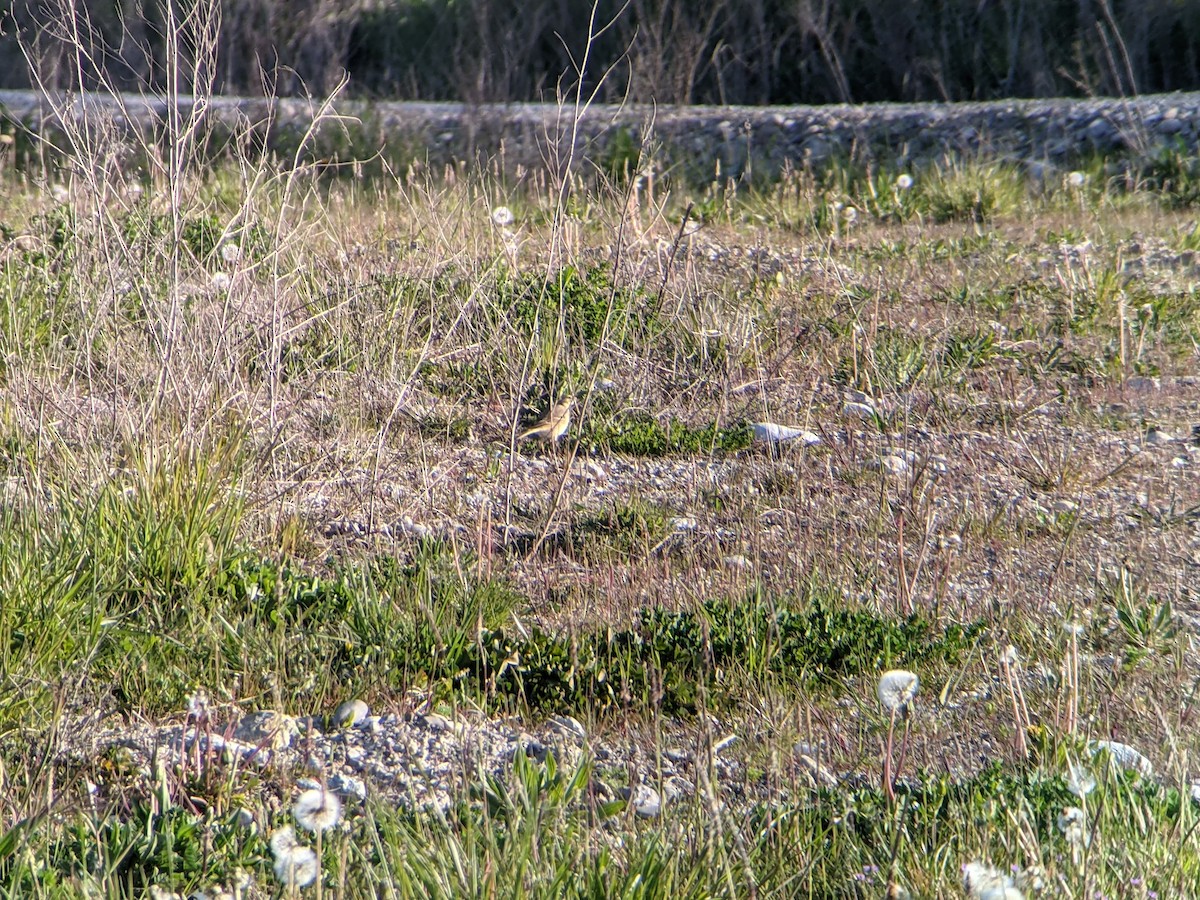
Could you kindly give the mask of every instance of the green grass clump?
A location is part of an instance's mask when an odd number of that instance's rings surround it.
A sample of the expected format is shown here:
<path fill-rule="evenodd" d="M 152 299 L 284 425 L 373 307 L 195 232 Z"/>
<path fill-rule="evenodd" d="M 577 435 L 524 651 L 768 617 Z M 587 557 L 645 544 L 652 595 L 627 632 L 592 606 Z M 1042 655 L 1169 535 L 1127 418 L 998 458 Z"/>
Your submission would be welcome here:
<path fill-rule="evenodd" d="M 665 711 L 695 711 L 701 706 L 700 691 L 704 690 L 721 705 L 739 691 L 756 689 L 771 681 L 815 687 L 855 675 L 870 675 L 889 667 L 954 663 L 976 641 L 983 624 L 951 625 L 942 630 L 922 618 L 892 619 L 862 610 L 845 610 L 819 598 L 796 608 L 760 602 L 708 601 L 695 611 L 669 612 L 660 608 L 644 609 L 633 627 L 619 631 L 593 631 L 560 636 L 535 629 L 528 637 L 499 630 L 481 633 L 477 642 L 459 642 L 459 656 L 447 658 L 443 673 L 462 685 L 475 681 L 547 714 L 568 711 L 602 711 L 619 707 L 631 700 L 640 707 L 656 692 Z"/>
<path fill-rule="evenodd" d="M 673 417 L 665 426 L 649 414 L 634 414 L 620 417 L 612 421 L 593 424 L 582 440 L 594 452 L 608 452 L 647 457 L 658 457 L 676 454 L 689 454 L 736 451 L 749 447 L 752 441 L 752 430 L 746 422 L 724 427 L 714 422 L 698 427 L 690 427 Z"/>
<path fill-rule="evenodd" d="M 653 298 L 643 291 L 618 285 L 609 266 L 595 266 L 582 270 L 574 266 L 567 266 L 547 277 L 543 274 L 511 274 L 501 278 L 497 285 L 497 305 L 523 332 L 532 333 L 536 329 L 565 335 L 569 343 L 577 346 L 594 347 L 603 338 L 611 340 L 619 346 L 626 346 L 627 341 L 643 338 L 655 331 L 657 318 L 652 307 Z"/>

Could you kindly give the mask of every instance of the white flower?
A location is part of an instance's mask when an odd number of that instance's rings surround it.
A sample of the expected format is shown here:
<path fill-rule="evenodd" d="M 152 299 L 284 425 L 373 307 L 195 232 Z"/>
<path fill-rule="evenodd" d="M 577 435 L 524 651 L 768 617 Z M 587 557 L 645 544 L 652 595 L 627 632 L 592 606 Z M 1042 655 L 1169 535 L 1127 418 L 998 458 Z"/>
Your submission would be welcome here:
<path fill-rule="evenodd" d="M 1070 764 L 1068 769 L 1067 784 L 1068 790 L 1078 797 L 1082 798 L 1093 791 L 1097 784 L 1096 779 L 1086 767 Z"/>
<path fill-rule="evenodd" d="M 276 855 L 274 870 L 276 877 L 281 884 L 290 887 L 304 887 L 312 883 L 316 879 L 318 872 L 318 862 L 315 852 L 307 847 L 295 847 L 285 853 Z"/>
<path fill-rule="evenodd" d="M 895 184 L 898 189 L 906 191 L 912 187 L 914 182 L 912 177 L 906 173 L 897 176 Z"/>
<path fill-rule="evenodd" d="M 491 213 L 491 219 L 494 224 L 499 227 L 505 227 L 510 225 L 516 220 L 512 210 L 505 206 L 498 206 L 493 209 Z"/>
<path fill-rule="evenodd" d="M 907 670 L 891 670 L 884 673 L 880 678 L 877 688 L 877 695 L 884 708 L 893 712 L 904 712 L 909 704 L 915 697 L 919 688 L 919 680 L 917 675 Z"/>
<path fill-rule="evenodd" d="M 1067 182 L 1070 187 L 1075 188 L 1079 188 L 1083 187 L 1087 180 L 1087 176 L 1083 172 L 1077 171 L 1071 171 L 1067 177 Z"/>
<path fill-rule="evenodd" d="M 341 803 L 335 793 L 322 789 L 311 789 L 305 791 L 299 796 L 293 809 L 293 813 L 297 823 L 301 828 L 314 833 L 325 831 L 337 824 L 341 816 Z"/>
<path fill-rule="evenodd" d="M 963 886 L 969 897 L 979 900 L 1023 900 L 1024 895 L 1016 886 L 1012 879 L 998 870 L 981 862 L 973 862 L 963 865 Z"/>
<path fill-rule="evenodd" d="M 69 198 L 69 192 L 67 188 L 62 185 L 56 184 L 51 187 L 51 194 L 56 203 L 66 203 Z"/>
<path fill-rule="evenodd" d="M 1086 830 L 1086 817 L 1084 811 L 1078 807 L 1065 807 L 1057 819 L 1057 826 L 1064 835 L 1068 843 L 1074 846 L 1087 846 L 1091 839 Z"/>
<path fill-rule="evenodd" d="M 241 257 L 241 250 L 240 245 L 235 242 L 231 242 L 222 245 L 220 253 L 224 261 L 231 264 L 236 262 Z"/>
<path fill-rule="evenodd" d="M 231 283 L 230 277 L 225 272 L 216 272 L 211 277 L 210 284 L 213 289 L 217 291 L 227 291 Z"/>

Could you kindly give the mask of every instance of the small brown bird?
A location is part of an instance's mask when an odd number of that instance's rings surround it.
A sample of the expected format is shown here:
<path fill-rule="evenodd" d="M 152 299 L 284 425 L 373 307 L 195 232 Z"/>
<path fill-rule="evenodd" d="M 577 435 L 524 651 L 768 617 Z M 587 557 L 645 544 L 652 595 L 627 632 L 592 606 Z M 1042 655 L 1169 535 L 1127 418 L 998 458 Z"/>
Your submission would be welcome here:
<path fill-rule="evenodd" d="M 554 443 L 566 433 L 570 423 L 570 413 L 574 400 L 569 397 L 564 400 L 553 405 L 547 415 L 533 426 L 520 433 L 517 437 L 518 441 L 533 437 L 549 443 Z"/>

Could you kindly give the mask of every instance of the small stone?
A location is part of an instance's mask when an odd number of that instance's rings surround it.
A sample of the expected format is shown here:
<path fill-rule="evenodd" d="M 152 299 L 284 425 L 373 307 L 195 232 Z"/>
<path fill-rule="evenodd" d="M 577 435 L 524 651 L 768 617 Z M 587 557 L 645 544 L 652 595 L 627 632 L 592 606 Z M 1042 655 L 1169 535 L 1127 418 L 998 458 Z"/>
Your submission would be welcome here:
<path fill-rule="evenodd" d="M 1094 757 L 1103 752 L 1107 752 L 1112 764 L 1122 769 L 1136 771 L 1142 776 L 1148 778 L 1153 777 L 1154 771 L 1152 762 L 1133 746 L 1120 742 L 1105 740 L 1097 740 L 1088 743 L 1088 748 Z"/>
<path fill-rule="evenodd" d="M 714 756 L 718 755 L 738 740 L 738 736 L 735 734 L 729 734 L 714 744 L 712 750 Z"/>
<path fill-rule="evenodd" d="M 842 411 L 843 417 L 856 417 L 865 420 L 873 420 L 878 416 L 874 406 L 866 403 L 851 402 L 845 404 Z"/>
<path fill-rule="evenodd" d="M 1162 445 L 1170 443 L 1174 441 L 1174 437 L 1167 431 L 1153 426 L 1147 432 L 1146 439 L 1147 443 L 1158 445 Z"/>
<path fill-rule="evenodd" d="M 527 757 L 540 763 L 545 762 L 549 753 L 549 747 L 532 736 L 524 733 L 521 737 L 521 745 Z"/>
<path fill-rule="evenodd" d="M 552 717 L 547 723 L 551 731 L 559 736 L 583 744 L 587 739 L 587 732 L 585 727 L 574 717 L 566 715 Z"/>
<path fill-rule="evenodd" d="M 369 706 L 359 698 L 342 702 L 336 709 L 333 716 L 333 722 L 336 727 L 350 728 L 363 722 L 369 716 Z"/>
<path fill-rule="evenodd" d="M 427 728 L 436 732 L 449 731 L 453 730 L 453 724 L 449 718 L 443 715 L 434 712 L 430 712 L 421 717 L 422 724 Z"/>
<path fill-rule="evenodd" d="M 367 797 L 367 788 L 365 782 L 359 778 L 338 773 L 329 778 L 329 788 L 344 798 L 364 802 Z"/>
<path fill-rule="evenodd" d="M 908 474 L 909 470 L 909 463 L 901 456 L 890 454 L 882 457 L 873 463 L 871 467 L 875 470 L 884 472 L 895 477 L 902 477 Z"/>
<path fill-rule="evenodd" d="M 662 805 L 662 800 L 658 792 L 650 786 L 643 784 L 639 784 L 632 791 L 627 788 L 620 789 L 619 796 L 628 801 L 636 816 L 643 818 L 653 818 L 661 815 Z"/>
<path fill-rule="evenodd" d="M 1069 514 L 1073 513 L 1077 510 L 1078 506 L 1075 502 L 1065 499 L 1058 499 L 1051 506 L 1051 511 L 1057 514 Z"/>
<path fill-rule="evenodd" d="M 248 744 L 275 749 L 285 749 L 290 745 L 298 730 L 295 720 L 290 716 L 272 711 L 261 711 L 242 718 L 234 730 L 233 736 L 235 740 Z"/>
<path fill-rule="evenodd" d="M 746 556 L 740 554 L 727 556 L 723 558 L 723 563 L 726 568 L 734 570 L 744 570 L 749 568 L 750 562 Z"/>
<path fill-rule="evenodd" d="M 1125 387 L 1129 390 L 1137 392 L 1144 392 L 1158 390 L 1161 386 L 1161 380 L 1155 377 L 1139 376 L 1132 376 L 1126 380 Z"/>
<path fill-rule="evenodd" d="M 695 792 L 695 785 L 691 781 L 679 776 L 671 776 L 664 784 L 664 799 L 669 803 L 678 801 L 694 794 Z"/>
<path fill-rule="evenodd" d="M 821 443 L 820 436 L 811 431 L 769 422 L 762 423 L 750 423 L 753 434 L 753 440 L 764 443 L 779 443 L 798 440 L 805 446 L 812 446 Z"/>
<path fill-rule="evenodd" d="M 1172 467 L 1179 469 L 1185 468 L 1188 464 L 1188 460 L 1183 457 L 1174 457 L 1171 462 Z"/>
<path fill-rule="evenodd" d="M 663 752 L 663 756 L 670 761 L 676 764 L 688 764 L 692 762 L 693 758 L 693 754 L 688 750 L 681 748 L 668 748 Z"/>

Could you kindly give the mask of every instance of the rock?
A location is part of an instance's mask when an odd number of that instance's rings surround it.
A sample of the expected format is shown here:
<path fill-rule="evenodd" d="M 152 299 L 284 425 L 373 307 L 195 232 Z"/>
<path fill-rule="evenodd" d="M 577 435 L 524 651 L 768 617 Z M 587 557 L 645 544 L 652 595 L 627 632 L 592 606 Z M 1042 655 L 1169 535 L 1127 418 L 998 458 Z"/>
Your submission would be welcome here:
<path fill-rule="evenodd" d="M 359 778 L 338 773 L 329 778 L 329 788 L 345 799 L 351 799 L 361 802 L 365 802 L 367 795 L 367 788 L 365 782 Z"/>
<path fill-rule="evenodd" d="M 1175 439 L 1168 431 L 1153 426 L 1147 430 L 1146 438 L 1146 442 L 1155 445 L 1162 445 L 1172 443 Z"/>
<path fill-rule="evenodd" d="M 438 713 L 432 712 L 423 715 L 421 718 L 422 723 L 429 729 L 436 732 L 450 731 L 454 730 L 453 722 L 447 717 Z"/>
<path fill-rule="evenodd" d="M 672 803 L 695 794 L 695 785 L 691 781 L 679 776 L 671 776 L 664 784 L 664 798 L 667 803 Z"/>
<path fill-rule="evenodd" d="M 798 439 L 804 446 L 812 446 L 821 443 L 820 436 L 811 431 L 769 422 L 763 423 L 751 423 L 754 441 L 769 443 L 781 443 Z"/>
<path fill-rule="evenodd" d="M 1051 506 L 1051 511 L 1057 514 L 1070 514 L 1076 512 L 1078 505 L 1072 501 L 1064 499 L 1058 499 Z"/>
<path fill-rule="evenodd" d="M 734 570 L 745 570 L 749 568 L 750 562 L 748 558 L 741 554 L 723 557 L 723 564 L 726 568 Z"/>
<path fill-rule="evenodd" d="M 1106 752 L 1113 765 L 1122 769 L 1135 771 L 1145 778 L 1151 778 L 1154 774 L 1153 764 L 1142 753 L 1132 746 L 1124 743 L 1106 740 L 1097 740 L 1088 742 L 1088 748 L 1094 757 Z"/>
<path fill-rule="evenodd" d="M 714 757 L 718 755 L 738 740 L 737 734 L 729 734 L 715 743 L 712 748 L 712 752 Z"/>
<path fill-rule="evenodd" d="M 333 724 L 337 727 L 349 728 L 362 723 L 369 714 L 369 706 L 359 698 L 342 702 L 336 709 L 333 715 Z"/>
<path fill-rule="evenodd" d="M 622 788 L 618 793 L 621 798 L 626 800 L 637 816 L 643 818 L 653 818 L 661 815 L 662 805 L 662 800 L 658 792 L 653 788 L 644 784 L 639 784 L 632 791 L 628 788 Z"/>
<path fill-rule="evenodd" d="M 1158 390 L 1161 386 L 1161 380 L 1155 377 L 1139 376 L 1132 376 L 1125 381 L 1126 389 L 1137 392 L 1145 392 Z"/>
<path fill-rule="evenodd" d="M 584 726 L 576 719 L 568 714 L 552 717 L 547 723 L 550 729 L 556 736 L 567 739 L 580 745 L 584 744 L 587 739 L 587 732 Z"/>
<path fill-rule="evenodd" d="M 272 711 L 261 711 L 242 718 L 234 729 L 233 738 L 246 744 L 278 750 L 288 748 L 298 731 L 298 727 L 293 717 Z"/>
<path fill-rule="evenodd" d="M 866 403 L 851 402 L 844 404 L 842 412 L 843 416 L 849 418 L 855 417 L 869 421 L 876 419 L 877 413 L 874 406 Z"/>
<path fill-rule="evenodd" d="M 891 454 L 883 456 L 879 459 L 872 462 L 870 468 L 876 471 L 881 471 L 889 475 L 896 477 L 902 477 L 907 475 L 909 471 L 909 465 L 903 457 L 896 455 Z"/>

